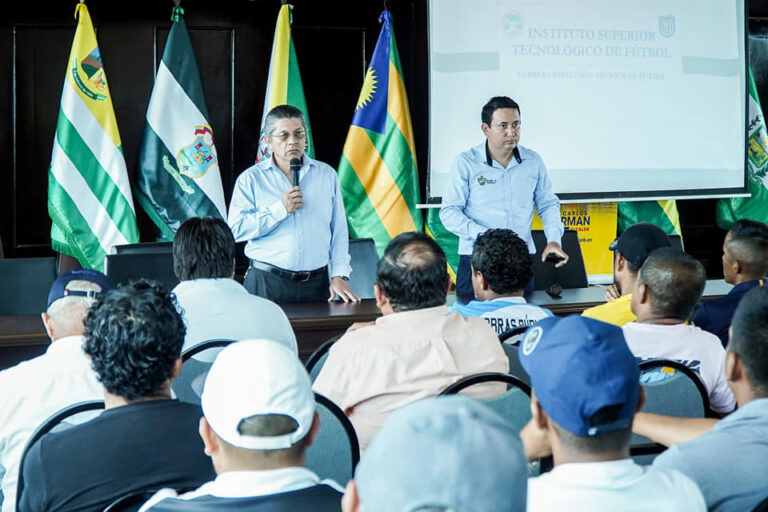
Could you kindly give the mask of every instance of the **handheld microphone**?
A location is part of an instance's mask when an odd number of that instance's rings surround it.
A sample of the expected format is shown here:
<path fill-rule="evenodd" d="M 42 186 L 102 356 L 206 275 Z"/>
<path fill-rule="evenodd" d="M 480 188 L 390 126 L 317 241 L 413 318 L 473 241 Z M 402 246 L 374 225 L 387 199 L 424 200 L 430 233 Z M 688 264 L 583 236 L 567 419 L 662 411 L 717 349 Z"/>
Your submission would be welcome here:
<path fill-rule="evenodd" d="M 292 186 L 298 186 L 299 182 L 299 173 L 301 166 L 301 160 L 298 158 L 294 158 L 290 160 L 289 164 L 292 177 Z"/>

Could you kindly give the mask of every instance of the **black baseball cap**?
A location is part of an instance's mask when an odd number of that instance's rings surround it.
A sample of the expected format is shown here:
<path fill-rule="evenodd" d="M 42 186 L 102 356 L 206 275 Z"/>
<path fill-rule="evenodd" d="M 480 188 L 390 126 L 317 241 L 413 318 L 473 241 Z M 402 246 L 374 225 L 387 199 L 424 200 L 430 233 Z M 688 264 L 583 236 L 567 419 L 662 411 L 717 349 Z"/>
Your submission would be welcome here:
<path fill-rule="evenodd" d="M 613 251 L 617 251 L 636 268 L 640 268 L 650 253 L 659 248 L 667 247 L 671 246 L 668 236 L 661 228 L 653 224 L 645 222 L 641 222 L 633 225 L 628 228 L 615 240 L 610 244 L 609 249 Z"/>
<path fill-rule="evenodd" d="M 114 284 L 109 277 L 97 271 L 89 269 L 75 269 L 59 276 L 54 282 L 51 287 L 48 296 L 47 307 L 50 307 L 52 303 L 66 296 L 82 296 L 95 298 L 108 291 L 114 288 Z M 101 289 L 99 292 L 78 290 L 68 290 L 68 284 L 72 281 L 86 281 L 98 285 Z"/>

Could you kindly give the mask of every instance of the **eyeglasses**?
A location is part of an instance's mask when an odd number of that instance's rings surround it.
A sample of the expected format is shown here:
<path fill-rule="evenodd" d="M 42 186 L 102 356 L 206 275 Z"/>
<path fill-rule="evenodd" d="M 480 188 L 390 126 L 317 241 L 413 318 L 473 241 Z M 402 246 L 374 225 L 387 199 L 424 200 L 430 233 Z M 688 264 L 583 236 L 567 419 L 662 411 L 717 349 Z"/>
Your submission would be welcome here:
<path fill-rule="evenodd" d="M 504 122 L 498 124 L 493 127 L 496 131 L 501 132 L 506 132 L 510 127 L 514 131 L 519 131 L 521 127 L 521 121 L 516 121 L 512 123 L 508 123 Z"/>
<path fill-rule="evenodd" d="M 272 137 L 276 139 L 281 142 L 285 142 L 293 135 L 297 140 L 301 141 L 306 139 L 307 133 L 303 130 L 297 130 L 292 133 L 286 132 L 280 132 L 272 135 Z"/>

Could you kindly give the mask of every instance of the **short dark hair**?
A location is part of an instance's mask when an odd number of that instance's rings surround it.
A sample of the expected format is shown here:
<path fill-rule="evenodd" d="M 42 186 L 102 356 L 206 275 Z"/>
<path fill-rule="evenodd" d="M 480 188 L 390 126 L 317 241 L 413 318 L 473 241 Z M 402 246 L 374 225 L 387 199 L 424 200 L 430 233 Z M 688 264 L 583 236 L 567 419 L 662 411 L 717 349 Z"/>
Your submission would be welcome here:
<path fill-rule="evenodd" d="M 265 117 L 264 124 L 264 133 L 270 140 L 274 131 L 275 122 L 279 119 L 287 119 L 298 118 L 302 123 L 304 130 L 307 130 L 307 124 L 305 116 L 301 110 L 291 105 L 283 104 L 272 108 Z"/>
<path fill-rule="evenodd" d="M 596 454 L 617 452 L 627 449 L 630 443 L 632 433 L 630 428 L 621 429 L 591 436 L 579 436 L 570 432 L 553 422 L 556 431 L 561 442 L 573 450 L 582 453 Z"/>
<path fill-rule="evenodd" d="M 734 223 L 729 231 L 730 236 L 726 245 L 732 257 L 740 262 L 744 268 L 744 274 L 758 279 L 764 277 L 768 268 L 768 226 L 764 223 L 749 219 L 740 219 Z"/>
<path fill-rule="evenodd" d="M 177 309 L 175 298 L 157 282 L 139 280 L 121 286 L 108 292 L 98 299 L 85 318 L 85 335 L 84 352 L 92 358 L 92 366 L 100 382 L 112 394 L 131 400 L 146 397 L 158 396 L 167 380 L 171 377 L 173 366 L 180 355 L 186 331 L 183 321 Z"/>
<path fill-rule="evenodd" d="M 475 242 L 471 259 L 472 270 L 481 272 L 493 292 L 500 294 L 510 293 L 522 290 L 526 287 L 533 274 L 532 263 L 527 244 L 510 229 L 490 229 L 479 235 Z"/>
<path fill-rule="evenodd" d="M 399 311 L 427 308 L 445 304 L 446 294 L 446 286 L 448 277 L 446 256 L 438 244 L 431 237 L 419 232 L 407 232 L 399 235 L 390 241 L 377 265 L 377 283 L 384 294 L 390 301 L 394 310 Z"/>
<path fill-rule="evenodd" d="M 728 346 L 728 350 L 738 354 L 744 363 L 752 388 L 762 397 L 768 396 L 768 287 L 760 286 L 752 289 L 742 297 L 732 319 L 732 332 Z"/>
<path fill-rule="evenodd" d="M 228 278 L 232 276 L 233 270 L 233 261 L 235 257 L 235 242 L 230 228 L 223 220 L 213 217 L 193 217 L 182 223 L 175 235 L 173 243 L 173 250 L 174 272 L 178 279 L 182 281 L 195 279 L 212 278 Z"/>
<path fill-rule="evenodd" d="M 238 431 L 241 435 L 263 437 L 280 436 L 290 434 L 296 431 L 299 426 L 297 421 L 292 417 L 282 414 L 261 414 L 242 419 L 238 427 Z M 285 464 L 299 465 L 303 459 L 308 445 L 309 432 L 304 437 L 298 440 L 289 448 L 268 450 L 258 450 L 242 448 L 238 448 L 223 441 L 230 447 L 230 451 L 238 451 L 245 456 L 250 457 L 256 456 L 264 460 L 281 461 Z"/>
<path fill-rule="evenodd" d="M 506 96 L 497 96 L 491 98 L 483 107 L 481 113 L 481 119 L 483 123 L 490 125 L 493 117 L 493 113 L 498 109 L 509 108 L 515 109 L 520 113 L 520 108 L 517 102 Z"/>
<path fill-rule="evenodd" d="M 649 292 L 651 304 L 651 311 L 658 316 L 686 320 L 690 318 L 702 295 L 706 281 L 706 273 L 702 264 L 694 258 L 677 249 L 671 248 L 660 248 L 651 252 L 641 268 L 638 277 L 638 283 L 646 286 Z"/>

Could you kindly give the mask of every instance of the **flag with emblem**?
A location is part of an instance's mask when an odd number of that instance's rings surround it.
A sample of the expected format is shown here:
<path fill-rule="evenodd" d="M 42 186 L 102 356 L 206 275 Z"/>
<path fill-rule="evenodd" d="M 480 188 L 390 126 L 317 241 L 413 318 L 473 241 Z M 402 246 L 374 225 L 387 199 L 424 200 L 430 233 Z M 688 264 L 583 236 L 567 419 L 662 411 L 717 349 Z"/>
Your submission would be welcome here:
<path fill-rule="evenodd" d="M 425 223 L 425 232 L 438 243 L 446 255 L 448 268 L 447 269 L 453 283 L 455 283 L 459 262 L 459 256 L 458 252 L 459 238 L 453 233 L 447 230 L 443 225 L 439 217 L 440 208 L 428 208 Z"/>
<path fill-rule="evenodd" d="M 749 121 L 747 139 L 747 157 L 748 163 L 747 190 L 752 196 L 724 199 L 719 200 L 717 206 L 717 224 L 724 229 L 729 229 L 735 221 L 744 218 L 765 222 L 768 218 L 768 135 L 753 75 L 750 68 L 749 79 L 749 106 L 748 111 Z"/>
<path fill-rule="evenodd" d="M 183 9 L 175 6 L 172 17 L 172 24 L 157 73 L 146 116 L 135 176 L 135 189 L 138 202 L 157 226 L 162 240 L 172 240 L 177 229 L 187 218 L 210 216 L 226 219 L 226 209 L 216 149 L 200 74 L 190 36 L 183 17 Z"/>
<path fill-rule="evenodd" d="M 410 114 L 399 56 L 392 27 L 392 18 L 389 10 L 384 10 L 379 19 L 383 26 L 367 72 L 344 147 L 339 169 L 339 179 L 349 224 L 350 235 L 355 238 L 373 238 L 381 255 L 392 238 L 403 232 L 422 230 L 422 214 L 416 207 L 419 201 L 419 190 L 414 139 Z"/>
<path fill-rule="evenodd" d="M 102 271 L 105 256 L 111 252 L 113 246 L 138 242 L 139 236 L 132 196 L 119 133 L 103 64 L 89 12 L 84 3 L 79 3 L 74 11 L 78 22 L 67 66 L 48 177 L 48 209 L 52 222 L 51 236 L 53 250 L 76 258 L 82 266 Z"/>
<path fill-rule="evenodd" d="M 264 124 L 266 116 L 271 109 L 277 106 L 286 104 L 298 108 L 304 115 L 307 127 L 307 135 L 305 152 L 310 158 L 314 158 L 314 147 L 309 119 L 298 62 L 291 32 L 292 6 L 285 3 L 281 8 L 278 15 L 272 48 L 262 120 L 257 162 L 270 157 L 271 155 L 266 143 L 266 135 L 264 131 Z"/>
<path fill-rule="evenodd" d="M 678 235 L 682 237 L 682 234 L 678 211 L 675 200 L 660 200 L 656 201 L 618 202 L 617 218 L 618 232 L 621 233 L 630 226 L 639 222 L 648 222 L 657 225 L 669 235 Z"/>

